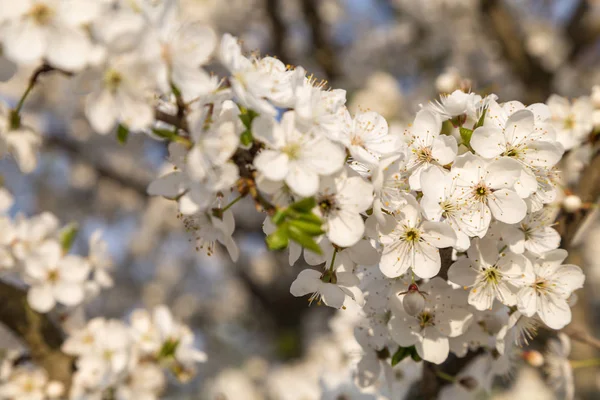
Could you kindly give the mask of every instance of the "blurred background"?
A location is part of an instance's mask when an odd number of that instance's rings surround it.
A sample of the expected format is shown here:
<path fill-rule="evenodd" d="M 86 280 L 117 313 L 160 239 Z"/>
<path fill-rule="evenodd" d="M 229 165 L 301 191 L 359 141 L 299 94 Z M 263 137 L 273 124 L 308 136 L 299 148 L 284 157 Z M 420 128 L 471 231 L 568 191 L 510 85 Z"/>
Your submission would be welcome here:
<path fill-rule="evenodd" d="M 114 286 L 85 307 L 87 316 L 126 317 L 133 308 L 169 304 L 177 317 L 191 325 L 210 361 L 200 366 L 198 376 L 190 385 L 170 384 L 165 399 L 369 399 L 373 397 L 346 396 L 323 371 L 346 368 L 360 349 L 352 342 L 352 327 L 328 308 L 315 306 L 289 294 L 289 285 L 304 265 L 288 266 L 287 254 L 267 253 L 261 228 L 263 218 L 250 202 L 235 204 L 236 226 L 235 238 L 241 249 L 240 261 L 234 265 L 220 248 L 212 257 L 196 251 L 177 216 L 175 204 L 163 199 L 147 197 L 144 190 L 166 161 L 166 146 L 141 134 L 131 137 L 126 145 L 119 145 L 113 136 L 101 136 L 92 131 L 81 110 L 81 99 L 70 81 L 60 75 L 46 74 L 28 100 L 25 121 L 37 127 L 45 138 L 40 163 L 35 173 L 24 177 L 11 159 L 0 161 L 0 173 L 16 198 L 15 213 L 34 214 L 46 209 L 55 213 L 64 223 L 79 222 L 81 229 L 75 249 L 85 253 L 89 235 L 100 228 L 114 258 Z M 182 0 L 183 13 L 190 20 L 201 20 L 221 34 L 228 31 L 242 39 L 245 50 L 276 56 L 289 65 L 301 65 L 334 88 L 347 89 L 350 110 L 371 109 L 386 117 L 393 129 L 402 130 L 422 104 L 459 88 L 498 95 L 500 101 L 519 99 L 526 103 L 544 102 L 552 92 L 570 98 L 590 94 L 592 86 L 600 83 L 600 0 Z M 600 223 L 592 221 L 571 258 L 587 272 L 586 288 L 580 292 L 575 321 L 586 325 L 593 335 L 600 337 L 600 282 Z M 513 379 L 502 383 L 509 391 L 496 398 L 552 399 L 553 395 L 536 371 L 523 367 L 515 371 Z M 589 368 L 575 374 L 578 399 L 600 399 L 600 370 Z M 0 95 L 14 104 L 23 91 L 31 71 L 20 70 L 17 78 L 0 85 Z M 575 344 L 573 356 L 592 357 L 594 348 Z M 406 369 L 407 379 L 418 377 L 418 371 Z"/>

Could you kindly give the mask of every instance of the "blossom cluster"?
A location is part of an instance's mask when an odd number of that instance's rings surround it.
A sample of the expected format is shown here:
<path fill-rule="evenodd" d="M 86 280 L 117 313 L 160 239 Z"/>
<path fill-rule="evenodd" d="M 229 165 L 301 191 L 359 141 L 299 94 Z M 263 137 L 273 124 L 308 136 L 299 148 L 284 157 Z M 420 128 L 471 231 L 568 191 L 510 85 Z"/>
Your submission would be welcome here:
<path fill-rule="evenodd" d="M 219 242 L 235 262 L 240 252 L 233 238 L 235 222 L 231 206 L 245 196 L 267 215 L 264 226 L 269 249 L 288 248 L 290 266 L 302 257 L 312 267 L 299 272 L 289 291 L 295 296 L 310 295 L 309 301 L 339 309 L 359 307 L 356 337 L 364 352 L 356 371 L 356 385 L 367 389 L 390 377 L 389 370 L 405 357 L 441 364 L 452 354 L 463 358 L 469 350 L 484 350 L 478 362 L 487 364 L 479 386 L 488 388 L 494 375 L 505 374 L 512 358 L 540 325 L 558 330 L 570 323 L 573 293 L 584 285 L 584 274 L 579 267 L 564 263 L 568 253 L 560 248 L 560 236 L 552 226 L 556 207 L 563 198 L 557 166 L 565 153 L 583 147 L 593 127 L 594 102 L 583 97 L 572 104 L 557 96 L 533 105 L 457 90 L 421 107 L 403 132 L 392 130 L 383 116 L 366 109 L 353 114 L 346 108 L 346 91 L 330 88 L 299 67 L 290 67 L 276 58 L 244 53 L 238 39 L 226 33 L 219 39 L 210 28 L 178 19 L 177 2 L 33 0 L 0 3 L 0 23 L 3 57 L 20 66 L 44 62 L 45 69 L 65 72 L 85 91 L 84 112 L 94 130 L 102 134 L 116 132 L 121 141 L 131 132 L 141 132 L 168 143 L 170 166 L 148 186 L 148 193 L 176 201 L 185 229 L 189 231 L 197 249 L 212 254 Z M 203 356 L 192 349 L 193 336 L 187 328 L 173 323 L 167 311 L 161 307 L 152 315 L 135 311 L 130 325 L 96 318 L 65 342 L 64 351 L 78 357 L 72 397 L 111 389 L 120 398 L 153 398 L 165 382 L 158 367 L 166 358 L 178 374 L 186 374 Z M 67 254 L 56 219 L 46 214 L 28 219 L 3 217 L 2 268 L 18 270 L 29 285 L 30 307 L 45 313 L 59 304 L 71 307 L 82 303 L 91 287 L 110 286 L 103 245 L 93 236 L 89 258 Z M 14 109 L 0 110 L 2 148 L 14 155 L 24 173 L 33 170 L 39 138 L 20 122 L 21 101 Z M 228 72 L 222 79 L 206 71 L 218 64 Z"/>
<path fill-rule="evenodd" d="M 2 229 L 2 236 L 0 240 L 0 269 L 5 277 L 14 276 L 28 285 L 28 303 L 33 310 L 43 313 L 49 312 L 59 305 L 65 309 L 72 309 L 97 296 L 101 290 L 113 286 L 113 281 L 109 273 L 112 263 L 108 254 L 107 245 L 102 239 L 99 231 L 94 232 L 89 239 L 89 251 L 86 257 L 69 253 L 78 231 L 76 225 L 72 224 L 61 227 L 57 217 L 47 211 L 29 218 L 21 214 L 11 219 L 8 213 L 14 202 L 12 195 L 2 187 L 0 191 L 0 222 Z"/>
<path fill-rule="evenodd" d="M 74 330 L 63 344 L 61 349 L 67 354 L 76 357 L 76 370 L 69 392 L 69 399 L 94 399 L 109 395 L 121 400 L 148 399 L 158 399 L 167 384 L 166 371 L 170 371 L 178 380 L 187 381 L 195 374 L 196 363 L 206 361 L 206 355 L 194 348 L 194 334 L 187 326 L 175 321 L 169 310 L 164 306 L 158 306 L 151 313 L 143 309 L 133 310 L 128 324 L 118 320 L 108 320 L 104 318 L 94 318 L 81 328 Z M 65 388 L 60 382 L 50 381 L 45 371 L 17 360 L 19 352 L 5 358 L 0 387 L 0 399 L 46 399 L 65 398 Z"/>

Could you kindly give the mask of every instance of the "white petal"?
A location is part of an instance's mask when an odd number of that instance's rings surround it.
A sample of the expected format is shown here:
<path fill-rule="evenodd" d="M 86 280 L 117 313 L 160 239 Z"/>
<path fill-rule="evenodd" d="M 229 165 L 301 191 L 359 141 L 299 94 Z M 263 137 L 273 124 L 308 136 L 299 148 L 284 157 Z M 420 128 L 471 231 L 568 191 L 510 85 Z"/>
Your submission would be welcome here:
<path fill-rule="evenodd" d="M 527 204 L 520 198 L 516 192 L 506 189 L 502 189 L 494 192 L 490 197 L 488 201 L 488 205 L 494 217 L 500 221 L 505 223 L 512 224 L 522 221 L 527 212 Z"/>
<path fill-rule="evenodd" d="M 502 131 L 502 130 L 494 126 L 488 126 L 484 125 L 476 129 L 473 133 L 470 143 L 475 152 L 485 158 L 491 159 L 496 157 L 506 150 L 506 140 Z"/>
<path fill-rule="evenodd" d="M 85 114 L 93 128 L 99 133 L 106 134 L 112 130 L 116 123 L 118 110 L 113 96 L 109 90 L 103 90 L 99 92 L 92 93 L 86 98 Z"/>
<path fill-rule="evenodd" d="M 526 316 L 531 317 L 537 312 L 537 296 L 535 290 L 530 286 L 526 286 L 519 291 L 517 296 L 518 300 L 518 310 Z"/>
<path fill-rule="evenodd" d="M 290 293 L 296 297 L 300 297 L 310 293 L 314 293 L 318 290 L 322 283 L 320 279 L 321 273 L 315 270 L 309 269 L 305 269 L 299 273 L 297 277 L 292 284 L 290 288 Z"/>
<path fill-rule="evenodd" d="M 319 185 L 319 176 L 316 172 L 303 168 L 303 166 L 293 162 L 289 167 L 289 170 L 285 179 L 286 184 L 297 194 L 304 197 L 312 196 L 318 191 Z"/>
<path fill-rule="evenodd" d="M 70 71 L 80 70 L 85 66 L 88 60 L 92 47 L 87 35 L 80 29 L 62 25 L 64 26 L 55 26 L 50 31 L 48 38 L 48 46 L 46 52 L 46 57 L 50 64 L 59 68 Z"/>
<path fill-rule="evenodd" d="M 39 312 L 44 313 L 49 311 L 56 305 L 55 300 L 53 294 L 52 287 L 46 283 L 42 285 L 36 285 L 31 287 L 28 292 L 27 295 L 28 302 L 31 308 Z"/>
<path fill-rule="evenodd" d="M 56 284 L 53 289 L 54 296 L 57 301 L 67 306 L 74 306 L 79 304 L 83 301 L 84 295 L 84 290 L 83 285 L 76 283 L 63 281 Z"/>
<path fill-rule="evenodd" d="M 325 283 L 320 287 L 320 292 L 322 296 L 323 301 L 327 306 L 339 309 L 343 306 L 346 295 L 342 289 L 338 286 L 334 284 L 329 283 Z"/>
<path fill-rule="evenodd" d="M 362 218 L 359 214 L 351 212 L 340 212 L 339 214 L 330 218 L 327 222 L 328 229 L 327 236 L 330 241 L 335 244 L 342 247 L 349 247 L 355 244 L 360 240 L 364 233 L 364 223 Z"/>
<path fill-rule="evenodd" d="M 415 347 L 420 357 L 424 360 L 436 364 L 441 364 L 448 358 L 449 350 L 449 343 L 447 338 L 438 333 L 434 327 L 427 327 L 424 332 L 423 339 L 415 344 Z"/>
<path fill-rule="evenodd" d="M 478 271 L 473 268 L 470 260 L 466 258 L 462 258 L 457 261 L 451 265 L 448 271 L 448 280 L 451 282 L 459 285 L 466 289 L 472 286 L 476 281 L 479 275 Z"/>
<path fill-rule="evenodd" d="M 436 247 L 424 243 L 420 243 L 415 247 L 414 254 L 414 261 L 412 265 L 413 270 L 418 277 L 425 279 L 434 277 L 439 273 L 441 266 L 439 251 Z"/>
<path fill-rule="evenodd" d="M 436 137 L 433 141 L 432 148 L 432 155 L 435 160 L 441 165 L 445 165 L 453 162 L 457 154 L 458 150 L 456 139 L 452 136 L 446 135 Z"/>
<path fill-rule="evenodd" d="M 3 28 L 3 48 L 5 56 L 18 64 L 33 64 L 42 58 L 46 49 L 47 43 L 46 30 L 39 27 L 29 17 L 21 21 L 15 22 Z"/>
<path fill-rule="evenodd" d="M 274 181 L 280 181 L 284 179 L 288 173 L 289 159 L 287 155 L 274 150 L 264 150 L 255 157 L 254 162 L 255 167 L 268 179 Z"/>
<path fill-rule="evenodd" d="M 422 231 L 422 238 L 430 245 L 439 248 L 444 248 L 454 246 L 456 243 L 456 235 L 453 229 L 448 225 L 444 223 L 426 221 L 421 224 L 420 228 Z"/>
<path fill-rule="evenodd" d="M 542 295 L 539 300 L 538 305 L 538 314 L 541 320 L 549 327 L 553 329 L 561 329 L 572 321 L 571 310 L 566 300 L 557 297 L 552 295 Z"/>

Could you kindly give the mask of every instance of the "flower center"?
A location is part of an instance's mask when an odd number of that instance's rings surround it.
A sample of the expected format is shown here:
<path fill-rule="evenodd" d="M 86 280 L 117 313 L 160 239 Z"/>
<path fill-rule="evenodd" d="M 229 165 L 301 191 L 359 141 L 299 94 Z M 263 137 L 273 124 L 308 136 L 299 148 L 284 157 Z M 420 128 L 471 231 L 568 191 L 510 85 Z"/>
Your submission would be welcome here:
<path fill-rule="evenodd" d="M 351 145 L 363 147 L 364 146 L 364 142 L 361 136 L 356 135 L 351 138 Z"/>
<path fill-rule="evenodd" d="M 569 115 L 564 121 L 564 129 L 567 130 L 572 130 L 575 126 L 575 119 L 573 115 Z"/>
<path fill-rule="evenodd" d="M 472 193 L 476 200 L 482 202 L 484 202 L 489 194 L 491 194 L 491 189 L 483 182 L 478 183 L 473 189 Z"/>
<path fill-rule="evenodd" d="M 301 151 L 301 147 L 299 143 L 289 143 L 282 148 L 282 152 L 287 155 L 290 160 L 295 160 L 299 158 Z"/>
<path fill-rule="evenodd" d="M 29 12 L 30 17 L 39 25 L 44 25 L 48 24 L 52 17 L 54 12 L 48 5 L 41 3 L 37 3 L 32 6 Z"/>
<path fill-rule="evenodd" d="M 59 279 L 59 274 L 57 270 L 53 270 L 48 272 L 47 280 L 50 282 L 54 283 L 58 281 Z"/>
<path fill-rule="evenodd" d="M 335 201 L 335 197 L 332 195 L 327 195 L 320 200 L 318 204 L 320 209 L 324 216 L 326 216 L 330 214 L 336 207 Z"/>
<path fill-rule="evenodd" d="M 121 74 L 117 71 L 113 69 L 109 69 L 105 74 L 104 79 L 105 86 L 107 87 L 109 91 L 114 92 L 118 89 L 123 81 L 123 78 Z"/>
<path fill-rule="evenodd" d="M 430 148 L 428 147 L 421 147 L 417 152 L 417 158 L 419 162 L 423 162 L 430 163 L 433 159 L 432 153 Z"/>
<path fill-rule="evenodd" d="M 428 326 L 433 326 L 434 324 L 434 315 L 428 310 L 424 310 L 424 311 L 420 313 L 417 317 L 419 321 L 419 324 L 422 329 Z"/>
<path fill-rule="evenodd" d="M 326 270 L 321 276 L 321 282 L 335 284 L 337 283 L 337 277 L 335 273 L 335 271 L 330 270 Z"/>
<path fill-rule="evenodd" d="M 444 201 L 438 204 L 440 205 L 440 206 L 443 211 L 442 214 L 443 217 L 447 217 L 454 214 L 457 210 L 457 206 L 453 203 L 449 201 Z"/>
<path fill-rule="evenodd" d="M 420 233 L 417 229 L 413 228 L 410 228 L 406 230 L 404 235 L 407 242 L 415 242 L 419 241 L 420 237 Z"/>
<path fill-rule="evenodd" d="M 495 285 L 497 285 L 498 284 L 501 277 L 501 275 L 498 270 L 494 267 L 489 267 L 491 268 L 486 269 L 484 273 L 484 278 L 487 283 L 491 283 Z"/>

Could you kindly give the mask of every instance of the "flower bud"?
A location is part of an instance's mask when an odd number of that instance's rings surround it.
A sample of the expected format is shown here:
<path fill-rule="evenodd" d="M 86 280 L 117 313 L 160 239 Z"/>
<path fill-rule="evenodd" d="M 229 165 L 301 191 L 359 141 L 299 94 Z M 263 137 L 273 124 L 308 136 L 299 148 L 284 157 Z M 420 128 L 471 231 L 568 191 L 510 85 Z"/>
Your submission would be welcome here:
<path fill-rule="evenodd" d="M 579 196 L 575 195 L 569 195 L 564 198 L 563 201 L 562 205 L 565 211 L 569 213 L 573 213 L 579 210 L 582 206 L 582 202 Z"/>
<path fill-rule="evenodd" d="M 409 290 L 409 292 L 404 296 L 403 301 L 403 306 L 406 313 L 412 316 L 418 315 L 423 309 L 425 305 L 425 300 L 423 295 L 417 290 Z"/>
<path fill-rule="evenodd" d="M 531 351 L 524 351 L 522 354 L 522 358 L 529 364 L 534 367 L 539 367 L 543 365 L 544 363 L 544 359 L 543 355 L 539 352 L 534 350 L 529 350 Z"/>
<path fill-rule="evenodd" d="M 64 386 L 61 382 L 55 381 L 50 381 L 46 387 L 46 393 L 48 397 L 53 399 L 62 397 L 64 393 Z"/>

